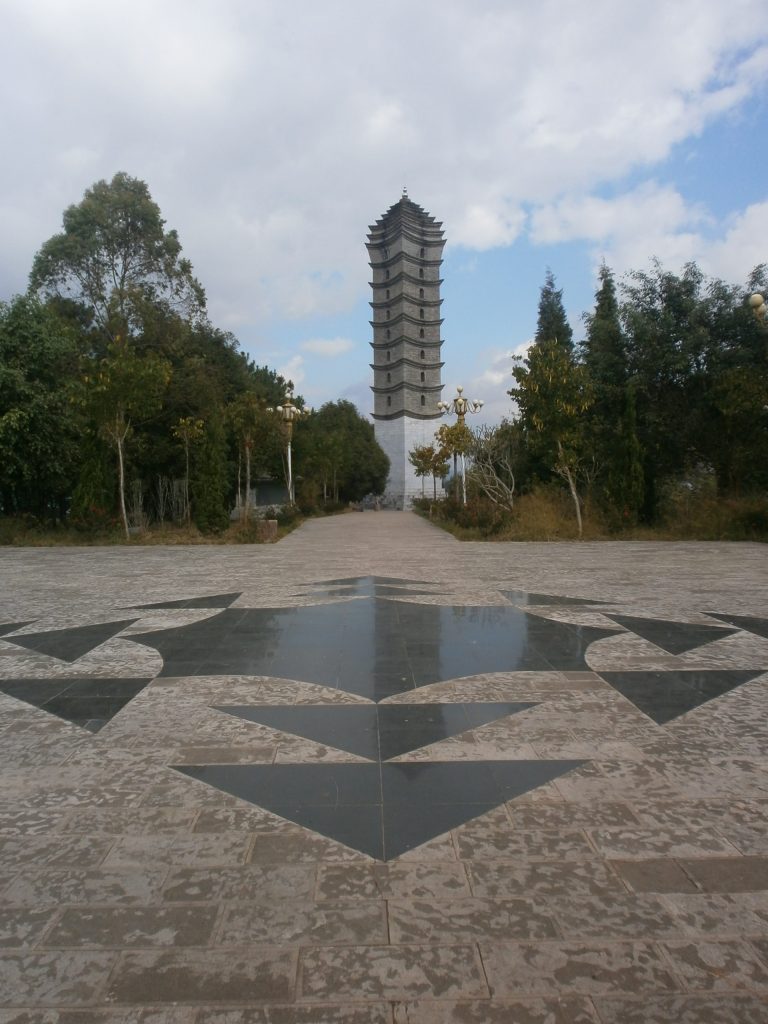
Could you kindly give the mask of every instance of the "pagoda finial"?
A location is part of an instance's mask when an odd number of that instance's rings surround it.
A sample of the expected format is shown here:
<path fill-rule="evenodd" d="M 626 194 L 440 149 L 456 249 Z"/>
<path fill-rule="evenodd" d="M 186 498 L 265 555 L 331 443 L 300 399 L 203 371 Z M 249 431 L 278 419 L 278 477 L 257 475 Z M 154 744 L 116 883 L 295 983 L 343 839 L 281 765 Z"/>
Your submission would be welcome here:
<path fill-rule="evenodd" d="M 408 200 L 408 193 L 407 186 L 404 185 L 403 187 L 402 200 Z"/>

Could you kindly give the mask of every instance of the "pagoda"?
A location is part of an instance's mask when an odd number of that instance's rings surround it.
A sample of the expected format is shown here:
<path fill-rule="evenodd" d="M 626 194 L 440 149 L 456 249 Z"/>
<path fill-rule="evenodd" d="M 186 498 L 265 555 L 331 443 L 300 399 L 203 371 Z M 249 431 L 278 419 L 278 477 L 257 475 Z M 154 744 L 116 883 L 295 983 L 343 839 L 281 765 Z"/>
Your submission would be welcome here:
<path fill-rule="evenodd" d="M 391 507 L 406 508 L 413 497 L 422 495 L 422 481 L 417 478 L 408 458 L 409 452 L 416 446 L 432 444 L 441 414 L 438 404 L 442 391 L 440 270 L 445 242 L 441 223 L 410 199 L 405 189 L 402 196 L 369 230 L 367 246 L 372 274 L 372 325 L 374 421 L 376 439 L 391 460 L 384 502 Z"/>

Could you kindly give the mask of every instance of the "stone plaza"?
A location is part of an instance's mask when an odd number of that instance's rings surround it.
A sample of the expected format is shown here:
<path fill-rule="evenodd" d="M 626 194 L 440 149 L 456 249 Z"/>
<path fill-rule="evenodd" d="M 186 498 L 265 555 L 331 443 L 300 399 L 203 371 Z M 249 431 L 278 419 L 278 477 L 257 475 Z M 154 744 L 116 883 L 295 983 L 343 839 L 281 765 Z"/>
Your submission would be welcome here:
<path fill-rule="evenodd" d="M 754 544 L 664 543 L 462 544 L 409 512 L 364 512 L 308 522 L 276 545 L 3 549 L 0 621 L 0 1024 L 620 1024 L 765 1024 L 768 1012 L 768 577 L 765 546 Z"/>

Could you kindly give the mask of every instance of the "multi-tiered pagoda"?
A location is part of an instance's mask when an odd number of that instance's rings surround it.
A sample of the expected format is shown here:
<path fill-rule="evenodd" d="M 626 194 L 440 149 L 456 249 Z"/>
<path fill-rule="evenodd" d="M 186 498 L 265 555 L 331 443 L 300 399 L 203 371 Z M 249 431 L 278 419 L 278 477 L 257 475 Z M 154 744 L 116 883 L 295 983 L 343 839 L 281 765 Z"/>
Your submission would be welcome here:
<path fill-rule="evenodd" d="M 441 224 L 411 200 L 404 190 L 402 197 L 369 230 L 367 246 L 372 270 L 373 383 L 375 432 L 377 440 L 390 458 L 390 471 L 385 498 L 388 504 L 402 508 L 422 492 L 422 483 L 416 476 L 407 456 L 415 446 L 432 444 L 441 413 L 438 407 L 442 392 L 440 268 L 445 241 Z"/>

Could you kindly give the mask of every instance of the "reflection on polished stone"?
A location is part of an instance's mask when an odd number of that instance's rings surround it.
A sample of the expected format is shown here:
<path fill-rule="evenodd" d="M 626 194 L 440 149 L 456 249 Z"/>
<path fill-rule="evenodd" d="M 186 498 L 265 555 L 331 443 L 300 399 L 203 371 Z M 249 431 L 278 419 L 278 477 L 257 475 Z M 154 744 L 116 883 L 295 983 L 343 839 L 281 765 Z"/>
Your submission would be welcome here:
<path fill-rule="evenodd" d="M 353 705 L 330 705 L 224 706 L 216 709 L 239 718 L 295 735 L 375 761 L 384 761 L 536 706 L 528 702 L 488 702 L 470 704 L 456 703 Z"/>
<path fill-rule="evenodd" d="M 570 624 L 536 617 L 511 606 L 452 606 L 414 603 L 382 597 L 377 579 L 348 582 L 350 592 L 375 594 L 356 600 L 301 607 L 253 609 L 231 608 L 197 623 L 125 638 L 155 648 L 163 658 L 162 676 L 261 675 L 299 680 L 340 689 L 377 702 L 420 686 L 481 673 L 528 670 L 587 670 L 584 654 L 594 640 L 614 635 L 616 630 Z"/>
<path fill-rule="evenodd" d="M 572 760 L 520 761 L 318 764 L 220 765 L 178 766 L 177 771 L 263 808 L 379 860 L 390 860 L 580 766 L 584 762 Z"/>
<path fill-rule="evenodd" d="M 600 677 L 629 700 L 640 710 L 658 724 L 662 725 L 710 701 L 763 674 L 763 670 L 687 670 L 683 671 L 655 671 L 599 672 Z"/>

